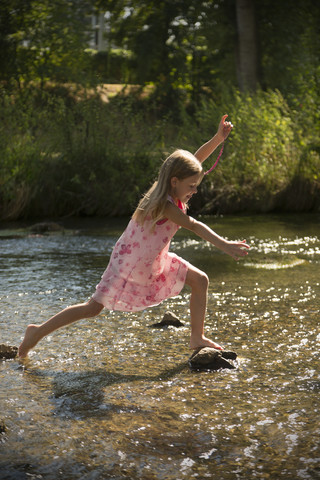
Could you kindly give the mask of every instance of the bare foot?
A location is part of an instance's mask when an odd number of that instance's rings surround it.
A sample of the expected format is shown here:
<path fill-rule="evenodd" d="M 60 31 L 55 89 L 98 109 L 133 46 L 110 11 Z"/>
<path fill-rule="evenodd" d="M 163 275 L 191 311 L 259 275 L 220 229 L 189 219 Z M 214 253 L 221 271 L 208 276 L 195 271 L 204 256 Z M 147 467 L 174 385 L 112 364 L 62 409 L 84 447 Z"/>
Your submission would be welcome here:
<path fill-rule="evenodd" d="M 195 339 L 191 338 L 190 343 L 190 349 L 194 350 L 205 347 L 209 347 L 214 348 L 218 350 L 223 350 L 223 347 L 207 338 L 203 336 L 203 337 L 199 339 Z"/>
<path fill-rule="evenodd" d="M 39 339 L 37 335 L 38 326 L 36 325 L 32 325 L 32 324 L 27 327 L 24 338 L 18 349 L 18 357 L 23 358 L 27 357 L 29 351 L 38 343 Z"/>

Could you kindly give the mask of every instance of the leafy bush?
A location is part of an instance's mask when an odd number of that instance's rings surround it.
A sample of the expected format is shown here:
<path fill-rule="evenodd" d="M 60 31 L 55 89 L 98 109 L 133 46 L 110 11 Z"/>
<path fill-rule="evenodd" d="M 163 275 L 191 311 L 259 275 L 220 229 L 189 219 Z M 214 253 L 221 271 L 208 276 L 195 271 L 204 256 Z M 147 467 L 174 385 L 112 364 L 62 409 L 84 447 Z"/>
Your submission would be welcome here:
<path fill-rule="evenodd" d="M 212 119 L 218 125 L 220 114 L 227 112 L 234 125 L 234 129 L 226 143 L 224 157 L 218 169 L 205 182 L 205 200 L 207 204 L 203 211 L 248 211 L 261 212 L 287 208 L 286 201 L 292 210 L 301 210 L 301 201 L 306 201 L 306 208 L 311 209 L 309 200 L 296 197 L 296 205 L 291 199 L 284 197 L 283 192 L 290 193 L 290 185 L 300 183 L 312 183 L 316 192 L 320 190 L 319 171 L 320 166 L 319 145 L 319 137 L 314 134 L 319 127 L 307 128 L 304 109 L 297 110 L 289 104 L 279 91 L 259 91 L 253 94 L 228 93 L 220 103 L 205 99 L 197 114 L 200 133 L 214 131 Z M 314 122 L 319 114 L 316 108 L 308 109 L 308 124 Z M 312 208 L 319 208 L 319 201 L 312 204 Z"/>
<path fill-rule="evenodd" d="M 148 187 L 158 167 L 160 153 L 158 145 L 161 134 L 156 124 L 147 121 L 142 112 L 134 112 L 131 97 L 119 98 L 111 104 L 105 104 L 96 96 L 84 97 L 75 101 L 68 97 L 42 92 L 40 97 L 36 95 L 25 96 L 22 101 L 2 95 L 2 121 L 0 135 L 1 149 L 3 161 L 0 168 L 1 174 L 1 217 L 16 218 L 23 216 L 55 216 L 76 214 L 91 215 L 116 215 L 128 213 L 137 201 L 143 190 Z M 17 191 L 24 192 L 24 202 L 18 200 Z"/>
<path fill-rule="evenodd" d="M 320 209 L 320 159 L 318 94 L 315 86 L 301 90 L 300 97 L 285 99 L 279 91 L 258 92 L 252 95 L 226 91 L 220 100 L 206 97 L 199 106 L 190 106 L 180 100 L 170 113 L 152 97 L 143 99 L 138 95 L 119 94 L 107 103 L 96 94 L 73 88 L 50 85 L 47 89 L 40 90 L 34 87 L 10 95 L 1 90 L 0 131 L 0 214 L 2 218 L 40 217 L 72 215 L 126 215 L 132 212 L 139 198 L 156 177 L 162 159 L 175 148 L 182 147 L 194 151 L 214 134 L 222 114 L 227 112 L 235 128 L 225 144 L 225 151 L 217 169 L 202 181 L 200 193 L 193 204 L 193 211 L 208 213 L 261 212 L 276 210 L 307 211 Z M 212 160 L 206 162 L 209 168 Z"/>

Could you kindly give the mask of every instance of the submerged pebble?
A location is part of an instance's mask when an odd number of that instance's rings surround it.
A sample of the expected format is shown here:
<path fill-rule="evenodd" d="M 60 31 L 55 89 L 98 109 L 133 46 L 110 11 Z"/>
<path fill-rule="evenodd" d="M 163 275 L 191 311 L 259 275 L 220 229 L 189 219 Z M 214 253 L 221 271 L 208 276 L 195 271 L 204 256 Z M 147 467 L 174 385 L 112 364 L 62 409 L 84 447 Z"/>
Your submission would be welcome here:
<path fill-rule="evenodd" d="M 7 428 L 3 420 L 0 420 L 0 434 L 5 433 L 7 430 Z"/>
<path fill-rule="evenodd" d="M 0 359 L 11 359 L 15 358 L 18 352 L 18 348 L 16 346 L 12 346 L 4 344 L 0 344 Z"/>

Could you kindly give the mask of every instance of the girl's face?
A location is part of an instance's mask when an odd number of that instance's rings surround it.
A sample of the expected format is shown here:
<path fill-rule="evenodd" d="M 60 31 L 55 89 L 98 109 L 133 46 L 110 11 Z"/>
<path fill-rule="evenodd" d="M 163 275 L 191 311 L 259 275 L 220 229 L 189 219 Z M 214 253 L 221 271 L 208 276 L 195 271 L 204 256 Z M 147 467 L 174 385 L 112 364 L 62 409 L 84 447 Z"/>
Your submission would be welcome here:
<path fill-rule="evenodd" d="M 202 174 L 196 174 L 187 178 L 180 180 L 176 177 L 171 178 L 171 195 L 174 200 L 180 200 L 181 202 L 186 204 L 197 191 L 197 188 L 201 182 L 202 178 Z"/>

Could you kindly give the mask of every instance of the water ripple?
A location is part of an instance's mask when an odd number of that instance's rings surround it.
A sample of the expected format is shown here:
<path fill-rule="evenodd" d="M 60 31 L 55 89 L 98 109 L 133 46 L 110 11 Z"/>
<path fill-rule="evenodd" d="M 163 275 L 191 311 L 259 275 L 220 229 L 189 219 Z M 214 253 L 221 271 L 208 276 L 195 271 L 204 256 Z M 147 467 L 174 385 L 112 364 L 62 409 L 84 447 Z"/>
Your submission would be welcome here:
<path fill-rule="evenodd" d="M 53 334 L 38 345 L 25 365 L 10 361 L 0 363 L 0 411 L 7 430 L 0 435 L 0 469 L 4 478 L 89 479 L 105 478 L 172 480 L 218 478 L 226 480 L 257 478 L 284 479 L 315 479 L 319 473 L 319 326 L 320 303 L 319 262 L 320 233 L 313 227 L 312 232 L 289 229 L 271 219 L 268 224 L 256 222 L 254 235 L 247 238 L 252 246 L 248 260 L 239 263 L 232 261 L 205 242 L 177 236 L 172 248 L 207 272 L 210 278 L 206 332 L 212 338 L 238 353 L 238 368 L 234 370 L 191 372 L 188 366 L 189 310 L 190 292 L 186 287 L 179 296 L 155 308 L 133 314 L 103 311 L 96 319 L 85 320 Z M 77 235 L 0 240 L 1 342 L 18 343 L 27 323 L 32 321 L 40 322 L 65 306 L 82 300 L 90 295 L 107 262 L 116 236 Z M 147 327 L 159 320 L 168 308 L 186 323 L 184 327 L 153 330 Z M 228 225 L 227 236 L 241 238 L 246 225 L 239 220 L 233 231 Z"/>

